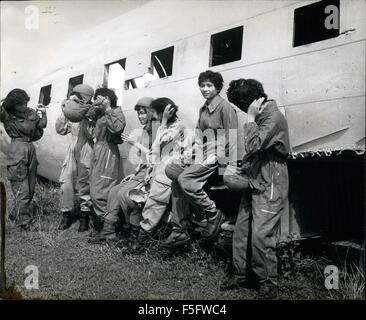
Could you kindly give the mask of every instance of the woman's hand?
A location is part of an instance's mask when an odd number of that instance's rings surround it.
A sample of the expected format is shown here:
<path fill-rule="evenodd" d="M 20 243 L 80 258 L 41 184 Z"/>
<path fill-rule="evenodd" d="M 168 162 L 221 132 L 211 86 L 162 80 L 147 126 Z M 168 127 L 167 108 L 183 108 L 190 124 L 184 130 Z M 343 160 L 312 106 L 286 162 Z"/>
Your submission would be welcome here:
<path fill-rule="evenodd" d="M 123 133 L 122 132 L 121 137 L 124 141 L 129 143 L 133 145 L 134 145 L 138 142 L 136 137 L 125 133 Z"/>
<path fill-rule="evenodd" d="M 257 115 L 261 114 L 266 104 L 262 104 L 265 99 L 266 98 L 262 97 L 252 102 L 248 109 L 248 122 L 254 122 Z"/>
<path fill-rule="evenodd" d="M 162 125 L 166 126 L 167 122 L 174 116 L 176 110 L 175 107 L 170 104 L 167 104 L 165 108 L 163 113 L 162 120 Z"/>
<path fill-rule="evenodd" d="M 69 100 L 72 100 L 76 102 L 80 102 L 80 99 L 75 95 L 71 95 L 69 98 Z"/>
<path fill-rule="evenodd" d="M 39 104 L 36 109 L 37 116 L 38 115 L 41 119 L 46 113 L 46 109 L 44 105 L 40 104 Z"/>
<path fill-rule="evenodd" d="M 98 95 L 96 99 L 94 101 L 93 105 L 103 106 L 105 109 L 106 110 L 112 109 L 111 108 L 110 102 L 108 98 L 100 95 Z"/>

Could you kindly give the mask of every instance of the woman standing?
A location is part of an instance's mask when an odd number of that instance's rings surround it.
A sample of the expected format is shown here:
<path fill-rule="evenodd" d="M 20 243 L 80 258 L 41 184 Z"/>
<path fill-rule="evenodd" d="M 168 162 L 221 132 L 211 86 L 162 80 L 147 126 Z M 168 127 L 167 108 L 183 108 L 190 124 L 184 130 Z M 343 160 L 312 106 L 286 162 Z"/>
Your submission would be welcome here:
<path fill-rule="evenodd" d="M 30 225 L 32 208 L 31 203 L 35 190 L 37 166 L 38 164 L 35 147 L 32 142 L 40 139 L 43 135 L 43 130 L 47 125 L 47 118 L 45 109 L 41 109 L 37 111 L 27 107 L 29 96 L 23 89 L 12 89 L 4 100 L 0 108 L 0 120 L 4 123 L 4 127 L 11 140 L 8 156 L 7 169 L 8 179 L 10 180 L 13 192 L 17 197 L 17 201 L 19 205 L 18 212 L 17 226 L 22 230 L 28 230 Z M 11 218 L 16 219 L 16 217 Z"/>
<path fill-rule="evenodd" d="M 93 226 L 95 231 L 100 231 L 103 224 L 102 217 L 107 211 L 107 201 L 109 192 L 113 187 L 119 183 L 120 152 L 117 145 L 122 143 L 121 134 L 124 130 L 126 123 L 122 110 L 117 105 L 117 97 L 111 89 L 105 88 L 100 88 L 95 90 L 94 101 L 94 105 L 89 110 L 86 116 L 92 118 L 96 119 L 94 132 L 96 141 L 94 145 L 91 162 L 90 177 L 90 192 L 93 208 L 95 213 Z"/>
<path fill-rule="evenodd" d="M 62 220 L 59 226 L 59 230 L 64 230 L 70 227 L 77 216 L 80 216 L 80 223 L 78 231 L 82 232 L 89 229 L 89 220 L 91 205 L 89 179 L 90 163 L 93 145 L 93 132 L 94 128 L 91 121 L 85 118 L 77 123 L 72 122 L 62 113 L 57 119 L 55 125 L 56 132 L 61 135 L 71 135 L 71 140 L 66 157 L 63 164 L 59 180 L 61 184 L 61 210 L 63 215 Z M 82 107 L 89 105 L 91 106 L 91 100 L 94 94 L 93 88 L 86 84 L 80 84 L 74 87 L 70 100 L 78 104 Z M 65 106 L 69 100 L 64 100 L 61 107 L 64 111 Z M 75 208 L 76 199 L 79 199 L 80 204 Z"/>

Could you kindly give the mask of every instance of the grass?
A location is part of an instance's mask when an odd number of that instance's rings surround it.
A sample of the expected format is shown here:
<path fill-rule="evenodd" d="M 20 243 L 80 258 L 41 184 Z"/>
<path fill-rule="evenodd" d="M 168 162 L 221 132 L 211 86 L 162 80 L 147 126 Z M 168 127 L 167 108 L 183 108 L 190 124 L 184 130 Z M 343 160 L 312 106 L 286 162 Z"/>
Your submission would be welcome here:
<path fill-rule="evenodd" d="M 123 250 L 111 245 L 92 245 L 87 243 L 88 233 L 77 233 L 78 222 L 69 229 L 61 232 L 57 230 L 61 214 L 58 208 L 60 193 L 59 188 L 55 185 L 38 181 L 34 202 L 38 205 L 31 231 L 21 232 L 9 222 L 7 230 L 6 259 L 7 282 L 15 284 L 11 287 L 13 295 L 3 295 L 4 298 L 45 299 L 202 299 L 258 299 L 255 291 L 245 289 L 222 292 L 219 289 L 220 284 L 225 278 L 225 262 L 213 258 L 211 254 L 206 252 L 195 242 L 187 252 L 169 254 L 161 251 L 154 245 L 145 253 L 137 255 L 128 254 Z M 324 267 L 332 262 L 322 257 L 303 256 L 297 249 L 297 242 L 292 242 L 279 245 L 280 269 L 280 299 L 364 299 L 365 279 L 361 271 L 356 268 L 341 267 L 339 290 L 327 291 L 324 286 Z M 24 284 L 26 277 L 25 268 L 29 265 L 36 265 L 39 271 L 39 289 L 27 290 Z M 16 210 L 14 199 L 9 187 L 9 183 L 5 180 L 8 193 L 8 210 Z"/>

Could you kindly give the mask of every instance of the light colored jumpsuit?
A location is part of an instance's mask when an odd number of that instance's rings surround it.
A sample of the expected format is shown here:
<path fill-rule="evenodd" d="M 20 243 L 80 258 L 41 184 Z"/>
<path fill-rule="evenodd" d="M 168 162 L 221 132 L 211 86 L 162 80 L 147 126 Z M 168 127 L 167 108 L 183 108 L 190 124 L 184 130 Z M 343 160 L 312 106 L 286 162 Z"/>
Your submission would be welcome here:
<path fill-rule="evenodd" d="M 137 215 L 131 215 L 131 211 L 139 209 L 128 196 L 129 191 L 137 187 L 144 182 L 147 170 L 147 155 L 139 150 L 140 159 L 138 167 L 137 165 L 136 171 L 129 181 L 122 182 L 111 189 L 109 193 L 107 205 L 107 212 L 103 219 L 116 223 L 119 216 L 123 212 L 126 223 L 130 223 L 135 226 L 139 225 L 140 219 L 138 216 L 136 222 L 134 219 Z M 138 138 L 138 142 L 143 146 L 150 150 L 151 146 L 151 138 L 152 140 L 151 130 L 147 131 L 145 126 L 142 131 L 142 135 Z"/>
<path fill-rule="evenodd" d="M 61 212 L 69 212 L 73 210 L 78 195 L 80 202 L 80 211 L 89 212 L 91 208 L 91 204 L 89 180 L 90 165 L 93 145 L 93 127 L 86 118 L 79 123 L 70 122 L 62 113 L 56 121 L 55 127 L 58 134 L 63 135 L 71 134 L 71 142 L 68 149 L 66 157 L 63 163 L 59 180 L 61 184 L 61 189 L 62 193 L 61 200 Z"/>
<path fill-rule="evenodd" d="M 7 168 L 8 178 L 11 184 L 13 193 L 16 199 L 18 206 L 18 218 L 17 225 L 23 227 L 29 224 L 33 210 L 31 203 L 35 191 L 37 167 L 38 163 L 35 148 L 32 142 L 40 139 L 43 135 L 43 130 L 47 124 L 47 117 L 45 113 L 40 119 L 35 110 L 27 107 L 24 112 L 15 115 L 7 112 L 4 108 L 0 106 L 0 120 L 4 123 L 4 127 L 11 140 L 7 162 Z"/>
<path fill-rule="evenodd" d="M 288 126 L 285 118 L 278 108 L 274 100 L 269 100 L 262 113 L 258 115 L 253 123 L 246 123 L 244 127 L 246 155 L 243 160 L 242 174 L 239 178 L 234 175 L 224 175 L 224 182 L 229 188 L 238 190 L 240 185 L 244 187 L 233 236 L 233 265 L 238 274 L 246 275 L 248 264 L 248 243 L 251 244 L 252 257 L 250 263 L 260 282 L 268 280 L 275 283 L 277 278 L 277 260 L 275 251 L 281 216 L 288 200 L 288 171 L 286 163 L 286 159 L 290 150 Z"/>
<path fill-rule="evenodd" d="M 113 187 L 119 183 L 120 179 L 119 175 L 120 157 L 120 153 L 117 145 L 122 143 L 121 134 L 125 128 L 126 122 L 120 106 L 113 109 L 107 109 L 103 115 L 97 119 L 94 130 L 95 134 L 96 142 L 93 149 L 90 173 L 90 192 L 93 208 L 97 216 L 103 216 L 107 211 L 107 201 L 109 192 Z"/>
<path fill-rule="evenodd" d="M 145 231 L 150 232 L 154 230 L 162 219 L 163 218 L 169 204 L 172 190 L 171 189 L 172 180 L 166 176 L 165 170 L 172 157 L 180 157 L 184 149 L 184 127 L 179 119 L 176 121 L 165 126 L 160 126 L 157 131 L 156 137 L 151 148 L 150 160 L 153 167 L 151 175 L 149 195 L 142 212 L 142 220 L 140 224 Z"/>

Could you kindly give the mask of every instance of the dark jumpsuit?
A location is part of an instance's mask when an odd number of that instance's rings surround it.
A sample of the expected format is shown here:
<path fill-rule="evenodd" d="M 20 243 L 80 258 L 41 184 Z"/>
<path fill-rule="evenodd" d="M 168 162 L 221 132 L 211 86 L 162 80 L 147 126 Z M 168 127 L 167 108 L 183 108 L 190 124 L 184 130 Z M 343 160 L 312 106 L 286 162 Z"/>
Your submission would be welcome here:
<path fill-rule="evenodd" d="M 269 280 L 275 283 L 277 276 L 277 260 L 275 251 L 281 216 L 285 208 L 288 198 L 288 171 L 286 163 L 286 159 L 290 150 L 288 126 L 286 119 L 277 106 L 275 101 L 269 100 L 262 113 L 258 115 L 253 123 L 246 123 L 244 128 L 246 153 L 242 170 L 242 176 L 248 179 L 248 188 L 244 189 L 233 236 L 233 265 L 238 274 L 246 274 L 248 261 L 247 252 L 251 240 L 252 257 L 251 262 L 253 270 L 261 281 Z M 237 189 L 235 185 L 239 180 L 237 176 L 224 176 L 224 182 L 229 188 Z M 252 234 L 249 240 L 250 228 Z"/>
<path fill-rule="evenodd" d="M 4 128 L 11 139 L 11 143 L 9 149 L 7 163 L 6 162 L 8 178 L 11 184 L 13 193 L 16 199 L 18 206 L 18 211 L 16 214 L 18 217 L 17 225 L 22 226 L 28 225 L 30 221 L 33 209 L 31 203 L 35 189 L 37 167 L 38 163 L 36 155 L 36 151 L 32 142 L 40 139 L 43 135 L 43 130 L 47 124 L 47 117 L 45 113 L 40 119 L 35 110 L 27 107 L 22 113 L 12 114 L 8 113 L 3 107 L 0 107 L 1 120 L 4 124 Z"/>
<path fill-rule="evenodd" d="M 95 132 L 96 141 L 94 145 L 91 161 L 90 176 L 90 192 L 93 208 L 95 212 L 98 216 L 102 216 L 106 214 L 107 210 L 107 201 L 110 190 L 119 183 L 120 152 L 117 145 L 122 143 L 121 134 L 124 130 L 126 123 L 124 115 L 120 107 L 116 107 L 115 109 L 106 110 L 104 115 L 99 118 L 96 122 L 94 133 Z"/>

